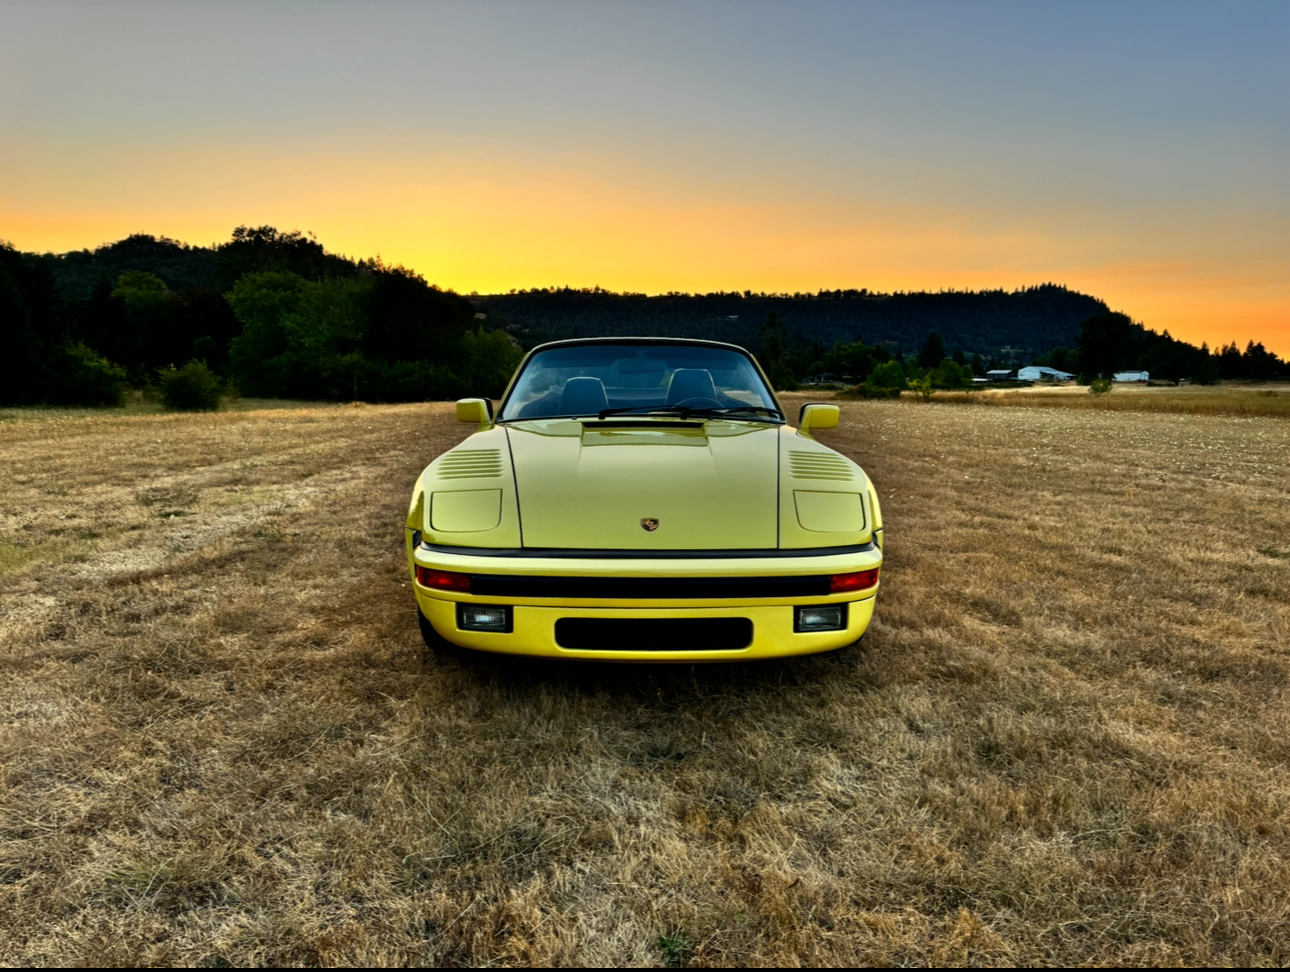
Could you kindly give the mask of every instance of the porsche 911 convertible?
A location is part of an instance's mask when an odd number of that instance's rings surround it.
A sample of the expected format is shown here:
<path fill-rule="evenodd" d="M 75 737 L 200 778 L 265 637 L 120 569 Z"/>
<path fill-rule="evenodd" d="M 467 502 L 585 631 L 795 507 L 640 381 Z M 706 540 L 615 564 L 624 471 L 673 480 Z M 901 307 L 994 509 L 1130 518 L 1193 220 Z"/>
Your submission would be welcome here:
<path fill-rule="evenodd" d="M 452 645 L 492 652 L 597 660 L 699 662 L 787 656 L 832 650 L 854 642 L 865 632 L 873 613 L 882 559 L 882 520 L 876 491 L 860 466 L 815 440 L 815 431 L 836 427 L 840 411 L 831 404 L 806 404 L 792 429 L 757 362 L 737 346 L 695 340 L 614 338 L 564 341 L 538 346 L 523 360 L 494 413 L 488 400 L 468 398 L 457 403 L 457 418 L 479 430 L 429 464 L 415 484 L 406 523 L 406 548 L 422 632 L 428 645 Z"/>

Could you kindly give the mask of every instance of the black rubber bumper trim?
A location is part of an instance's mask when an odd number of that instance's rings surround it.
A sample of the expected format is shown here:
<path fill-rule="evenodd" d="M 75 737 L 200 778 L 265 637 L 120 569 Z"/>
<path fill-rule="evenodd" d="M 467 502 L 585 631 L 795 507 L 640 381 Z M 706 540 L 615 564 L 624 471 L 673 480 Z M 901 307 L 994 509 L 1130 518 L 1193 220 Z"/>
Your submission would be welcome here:
<path fill-rule="evenodd" d="M 486 597 L 532 597 L 578 599 L 727 599 L 825 596 L 830 594 L 830 575 L 759 577 L 581 577 L 470 574 L 470 594 Z"/>
<path fill-rule="evenodd" d="M 857 545 L 795 549 L 744 549 L 666 550 L 540 548 L 499 548 L 469 547 L 429 543 L 423 541 L 418 549 L 431 553 L 439 553 L 451 555 L 524 559 L 584 559 L 673 560 L 702 559 L 706 560 L 823 557 L 871 552 L 877 549 L 873 542 Z"/>

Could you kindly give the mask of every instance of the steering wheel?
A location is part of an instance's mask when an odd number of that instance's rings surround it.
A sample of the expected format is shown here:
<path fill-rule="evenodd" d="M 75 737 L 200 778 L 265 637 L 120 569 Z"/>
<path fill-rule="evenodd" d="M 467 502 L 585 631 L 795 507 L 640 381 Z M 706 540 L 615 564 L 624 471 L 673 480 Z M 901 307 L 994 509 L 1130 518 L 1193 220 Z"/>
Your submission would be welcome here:
<path fill-rule="evenodd" d="M 689 398 L 673 403 L 670 407 L 681 407 L 679 408 L 692 407 L 697 408 L 710 407 L 721 408 L 721 403 L 711 398 L 699 396 Z"/>

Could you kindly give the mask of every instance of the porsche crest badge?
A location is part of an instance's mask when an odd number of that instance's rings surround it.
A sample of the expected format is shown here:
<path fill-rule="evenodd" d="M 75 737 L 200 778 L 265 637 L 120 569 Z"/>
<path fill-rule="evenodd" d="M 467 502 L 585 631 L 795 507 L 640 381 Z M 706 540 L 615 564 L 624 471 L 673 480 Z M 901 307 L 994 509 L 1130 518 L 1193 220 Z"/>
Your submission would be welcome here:
<path fill-rule="evenodd" d="M 640 522 L 643 529 L 648 532 L 654 532 L 659 526 L 659 520 L 655 518 L 650 518 L 642 518 Z"/>

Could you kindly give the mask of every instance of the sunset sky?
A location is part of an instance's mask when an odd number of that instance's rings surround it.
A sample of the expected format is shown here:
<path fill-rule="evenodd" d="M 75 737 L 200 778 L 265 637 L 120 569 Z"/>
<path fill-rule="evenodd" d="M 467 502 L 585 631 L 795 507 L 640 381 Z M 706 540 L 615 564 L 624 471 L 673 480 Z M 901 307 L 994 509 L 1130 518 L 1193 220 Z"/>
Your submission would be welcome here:
<path fill-rule="evenodd" d="M 313 231 L 329 250 L 411 266 L 439 285 L 465 292 L 565 284 L 637 291 L 1013 288 L 1051 281 L 1097 296 L 1149 326 L 1195 342 L 1260 341 L 1284 357 L 1290 346 L 1290 3 L 700 3 L 410 2 L 44 3 L 0 2 L 0 236 L 22 250 L 66 252 L 145 232 L 203 245 L 224 240 L 239 223 Z"/>

